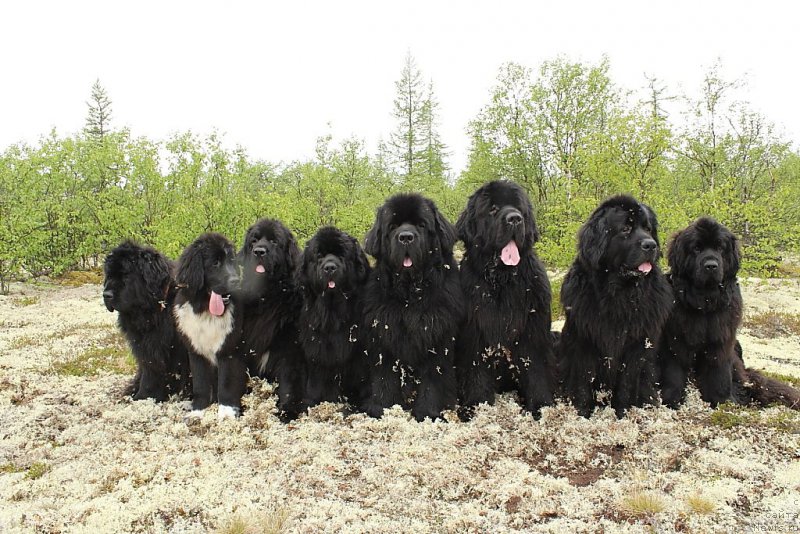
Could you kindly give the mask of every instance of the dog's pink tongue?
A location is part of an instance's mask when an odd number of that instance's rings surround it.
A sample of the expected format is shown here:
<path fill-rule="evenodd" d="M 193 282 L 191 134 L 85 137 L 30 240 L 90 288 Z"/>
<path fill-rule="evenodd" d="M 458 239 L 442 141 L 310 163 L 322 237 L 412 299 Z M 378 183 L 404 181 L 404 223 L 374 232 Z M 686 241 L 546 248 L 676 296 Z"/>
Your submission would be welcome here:
<path fill-rule="evenodd" d="M 336 285 L 334 281 L 332 280 L 330 280 L 327 285 L 327 287 L 331 289 L 335 288 Z"/>
<path fill-rule="evenodd" d="M 259 264 L 260 265 L 257 265 L 255 270 L 256 270 L 257 273 L 265 273 L 265 268 L 263 265 Z"/>
<path fill-rule="evenodd" d="M 518 265 L 520 258 L 519 251 L 517 245 L 513 239 L 501 250 L 501 260 L 505 265 L 514 266 Z"/>
<path fill-rule="evenodd" d="M 643 273 L 645 274 L 649 273 L 652 269 L 652 264 L 649 262 L 645 262 L 638 266 L 638 270 Z"/>
<path fill-rule="evenodd" d="M 404 258 L 403 265 L 405 267 L 411 267 L 413 264 L 413 262 L 411 258 L 407 256 Z"/>
<path fill-rule="evenodd" d="M 218 294 L 212 291 L 209 302 L 209 311 L 212 315 L 219 316 L 223 315 L 224 311 L 224 304 L 221 295 Z"/>

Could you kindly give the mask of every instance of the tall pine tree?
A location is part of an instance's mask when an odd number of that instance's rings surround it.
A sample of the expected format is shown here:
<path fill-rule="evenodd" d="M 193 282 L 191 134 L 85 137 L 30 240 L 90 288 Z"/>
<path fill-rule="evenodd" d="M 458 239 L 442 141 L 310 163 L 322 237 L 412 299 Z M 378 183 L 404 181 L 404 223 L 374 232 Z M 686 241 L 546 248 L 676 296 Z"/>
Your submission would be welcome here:
<path fill-rule="evenodd" d="M 425 191 L 434 185 L 442 182 L 446 167 L 444 160 L 445 148 L 439 137 L 437 118 L 438 105 L 433 94 L 432 82 L 426 90 L 423 81 L 423 77 L 410 53 L 406 57 L 400 80 L 395 83 L 397 92 L 394 102 L 393 116 L 396 121 L 396 130 L 390 135 L 389 147 L 402 185 L 408 188 Z"/>
<path fill-rule="evenodd" d="M 90 99 L 87 103 L 88 108 L 88 113 L 84 130 L 86 137 L 101 144 L 110 131 L 111 107 L 111 102 L 107 95 L 105 90 L 100 84 L 99 79 L 93 84 Z"/>

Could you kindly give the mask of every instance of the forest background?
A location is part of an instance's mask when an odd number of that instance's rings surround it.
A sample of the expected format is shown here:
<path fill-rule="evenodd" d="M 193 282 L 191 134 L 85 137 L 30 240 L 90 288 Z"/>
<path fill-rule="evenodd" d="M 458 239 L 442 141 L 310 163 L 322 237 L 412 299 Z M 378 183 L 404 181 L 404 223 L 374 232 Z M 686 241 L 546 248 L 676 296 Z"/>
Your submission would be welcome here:
<path fill-rule="evenodd" d="M 600 200 L 615 193 L 630 193 L 653 207 L 659 216 L 662 241 L 700 215 L 712 215 L 740 236 L 744 251 L 743 273 L 764 276 L 797 276 L 794 258 L 800 244 L 800 155 L 776 124 L 738 97 L 743 81 L 725 76 L 719 62 L 707 69 L 701 85 L 690 94 L 678 94 L 655 77 L 644 79 L 642 88 L 621 88 L 610 76 L 610 59 L 588 64 L 560 56 L 534 67 L 511 63 L 504 64 L 482 110 L 469 123 L 470 150 L 466 167 L 457 173 L 449 166 L 448 149 L 441 137 L 434 81 L 423 74 L 409 53 L 396 82 L 391 111 L 396 127 L 375 144 L 355 136 L 336 142 L 332 132 L 318 138 L 307 159 L 287 163 L 252 159 L 241 145 L 229 146 L 222 133 L 200 136 L 187 130 L 163 140 L 132 136 L 128 129 L 115 129 L 112 100 L 99 81 L 91 88 L 84 128 L 67 136 L 54 130 L 34 143 L 19 142 L 0 152 L 0 292 L 7 292 L 9 282 L 96 267 L 104 254 L 127 237 L 152 245 L 173 258 L 201 232 L 218 231 L 238 242 L 248 226 L 262 216 L 283 220 L 303 244 L 322 225 L 335 225 L 362 240 L 384 198 L 398 191 L 416 191 L 433 198 L 453 223 L 470 195 L 484 181 L 507 178 L 521 184 L 531 195 L 542 238 L 535 248 L 550 270 L 566 269 L 574 256 L 576 231 Z"/>

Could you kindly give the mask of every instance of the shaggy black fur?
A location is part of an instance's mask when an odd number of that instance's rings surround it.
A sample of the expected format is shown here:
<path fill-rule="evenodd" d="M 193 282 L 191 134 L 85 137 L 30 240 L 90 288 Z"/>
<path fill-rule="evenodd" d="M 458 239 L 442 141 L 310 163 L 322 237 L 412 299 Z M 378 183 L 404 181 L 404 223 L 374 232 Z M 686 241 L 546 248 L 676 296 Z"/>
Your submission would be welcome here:
<path fill-rule="evenodd" d="M 551 291 L 546 271 L 532 248 L 539 237 L 529 198 L 523 189 L 513 182 L 493 181 L 479 188 L 470 198 L 456 225 L 458 236 L 465 244 L 465 253 L 460 266 L 461 285 L 466 301 L 466 320 L 459 336 L 456 363 L 459 386 L 460 413 L 461 419 L 469 419 L 476 405 L 484 402 L 493 404 L 496 391 L 518 389 L 524 408 L 538 418 L 541 406 L 553 404 L 552 372 L 553 364 L 553 338 L 551 334 Z"/>
<path fill-rule="evenodd" d="M 208 233 L 202 235 L 186 248 L 179 259 L 176 278 L 178 289 L 173 308 L 177 326 L 188 349 L 193 381 L 192 409 L 197 413 L 218 400 L 221 416 L 225 408 L 239 413 L 241 409 L 241 395 L 235 386 L 242 380 L 240 367 L 236 364 L 235 351 L 241 326 L 241 314 L 237 304 L 231 297 L 239 282 L 233 247 L 226 237 L 216 233 Z"/>
<path fill-rule="evenodd" d="M 590 416 L 596 404 L 596 393 L 602 390 L 611 394 L 611 406 L 620 418 L 629 407 L 655 403 L 657 399 L 657 357 L 658 345 L 672 305 L 672 293 L 669 285 L 657 264 L 660 254 L 655 213 L 626 194 L 605 200 L 578 232 L 578 254 L 563 282 L 561 299 L 566 315 L 566 321 L 559 343 L 560 361 L 566 391 L 581 416 Z"/>
<path fill-rule="evenodd" d="M 325 401 L 336 402 L 346 400 L 357 407 L 364 401 L 366 362 L 363 343 L 359 341 L 358 325 L 361 320 L 362 294 L 370 269 L 366 256 L 356 239 L 333 227 L 323 227 L 306 244 L 298 277 L 303 294 L 303 305 L 299 321 L 300 340 L 304 350 L 308 372 L 304 398 L 310 407 Z"/>
<path fill-rule="evenodd" d="M 377 211 L 375 223 L 366 237 L 365 250 L 378 261 L 370 276 L 364 295 L 364 313 L 361 330 L 368 351 L 370 395 L 363 405 L 364 411 L 374 417 L 380 417 L 384 409 L 395 404 L 411 407 L 412 415 L 418 420 L 440 418 L 443 410 L 454 407 L 456 399 L 456 384 L 454 368 L 454 344 L 463 313 L 463 298 L 458 280 L 459 276 L 452 252 L 456 237 L 454 228 L 438 210 L 433 201 L 416 194 L 398 194 L 388 199 Z"/>
<path fill-rule="evenodd" d="M 141 246 L 131 241 L 125 241 L 109 253 L 105 260 L 103 300 L 109 312 L 118 311 L 118 326 L 126 337 L 137 364 L 137 372 L 128 392 L 137 400 L 148 398 L 163 401 L 173 394 L 187 394 L 190 386 L 189 362 L 186 350 L 176 331 L 175 324 L 169 310 L 175 295 L 175 287 L 170 262 L 155 249 Z"/>
<path fill-rule="evenodd" d="M 745 404 L 755 402 L 763 405 L 779 403 L 796 408 L 800 407 L 800 391 L 745 367 L 741 355 L 741 347 L 737 346 L 736 333 L 742 319 L 743 303 L 737 278 L 740 261 L 740 248 L 736 238 L 727 228 L 710 218 L 702 217 L 674 236 L 668 254 L 670 273 L 668 278 L 672 285 L 676 303 L 666 327 L 660 353 L 662 400 L 668 406 L 675 408 L 684 401 L 688 377 L 693 376 L 702 398 L 713 406 L 729 401 Z"/>
<path fill-rule="evenodd" d="M 271 219 L 261 219 L 247 230 L 239 256 L 243 271 L 241 298 L 244 306 L 244 320 L 242 340 L 238 350 L 241 355 L 239 365 L 248 365 L 251 375 L 278 382 L 278 416 L 285 422 L 295 419 L 305 408 L 302 398 L 306 376 L 304 360 L 298 337 L 297 322 L 302 303 L 302 295 L 297 285 L 295 272 L 299 265 L 301 252 L 292 233 L 279 221 Z M 243 393 L 246 384 L 241 382 L 240 387 Z"/>

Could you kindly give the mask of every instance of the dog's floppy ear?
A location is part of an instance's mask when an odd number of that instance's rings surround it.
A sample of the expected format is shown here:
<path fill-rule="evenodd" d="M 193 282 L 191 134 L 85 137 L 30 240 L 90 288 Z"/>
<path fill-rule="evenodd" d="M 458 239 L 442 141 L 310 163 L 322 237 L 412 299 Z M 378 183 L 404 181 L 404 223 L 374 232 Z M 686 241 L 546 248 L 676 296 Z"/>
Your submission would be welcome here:
<path fill-rule="evenodd" d="M 356 239 L 350 236 L 355 271 L 357 280 L 360 284 L 366 281 L 370 268 L 368 260 L 364 251 L 358 243 Z"/>
<path fill-rule="evenodd" d="M 736 236 L 732 232 L 726 231 L 729 247 L 726 252 L 724 271 L 724 275 L 726 279 L 732 279 L 736 277 L 741 263 L 741 247 L 740 242 Z"/>
<path fill-rule="evenodd" d="M 607 213 L 608 207 L 602 206 L 595 210 L 587 221 L 580 229 L 578 233 L 578 259 L 592 270 L 597 270 L 601 268 L 600 264 L 608 246 L 610 229 L 607 223 Z"/>
<path fill-rule="evenodd" d="M 686 234 L 688 227 L 673 234 L 668 247 L 667 260 L 671 273 L 678 275 L 685 271 L 684 265 L 686 264 L 687 256 L 687 249 L 689 245 L 685 243 L 686 239 Z"/>
<path fill-rule="evenodd" d="M 170 278 L 169 267 L 164 257 L 149 251 L 144 251 L 141 255 L 139 261 L 141 272 L 145 282 L 148 292 L 160 299 L 165 298 L 169 290 Z"/>
<path fill-rule="evenodd" d="M 524 209 L 523 215 L 525 220 L 526 232 L 526 237 L 530 238 L 530 243 L 534 244 L 538 242 L 540 238 L 540 234 L 533 212 L 532 204 L 527 194 L 523 194 L 522 197 Z"/>
<path fill-rule="evenodd" d="M 376 259 L 380 259 L 382 254 L 383 228 L 383 222 L 384 206 L 377 208 L 375 221 L 372 227 L 366 235 L 363 248 L 366 253 L 372 256 Z"/>
<path fill-rule="evenodd" d="M 196 292 L 204 286 L 204 261 L 202 251 L 202 244 L 196 241 L 184 250 L 179 260 L 176 276 L 176 281 L 178 285 L 185 286 Z"/>
<path fill-rule="evenodd" d="M 473 243 L 473 237 L 477 235 L 476 226 L 476 213 L 475 215 L 476 192 L 470 196 L 466 206 L 459 216 L 455 226 L 457 236 L 464 244 L 466 248 L 470 248 Z"/>
<path fill-rule="evenodd" d="M 455 228 L 453 226 L 438 209 L 436 205 L 433 201 L 428 199 L 429 206 L 433 213 L 436 229 L 436 234 L 438 238 L 443 255 L 447 258 L 452 258 L 453 250 L 457 237 Z"/>
<path fill-rule="evenodd" d="M 253 226 L 250 226 L 246 231 L 244 236 L 243 243 L 241 248 L 237 254 L 237 261 L 244 261 L 251 250 L 250 243 L 250 236 Z"/>
<path fill-rule="evenodd" d="M 288 259 L 290 274 L 297 270 L 300 266 L 302 262 L 302 253 L 292 232 L 287 229 L 289 228 L 283 228 L 286 235 L 286 243 L 285 250 Z"/>

